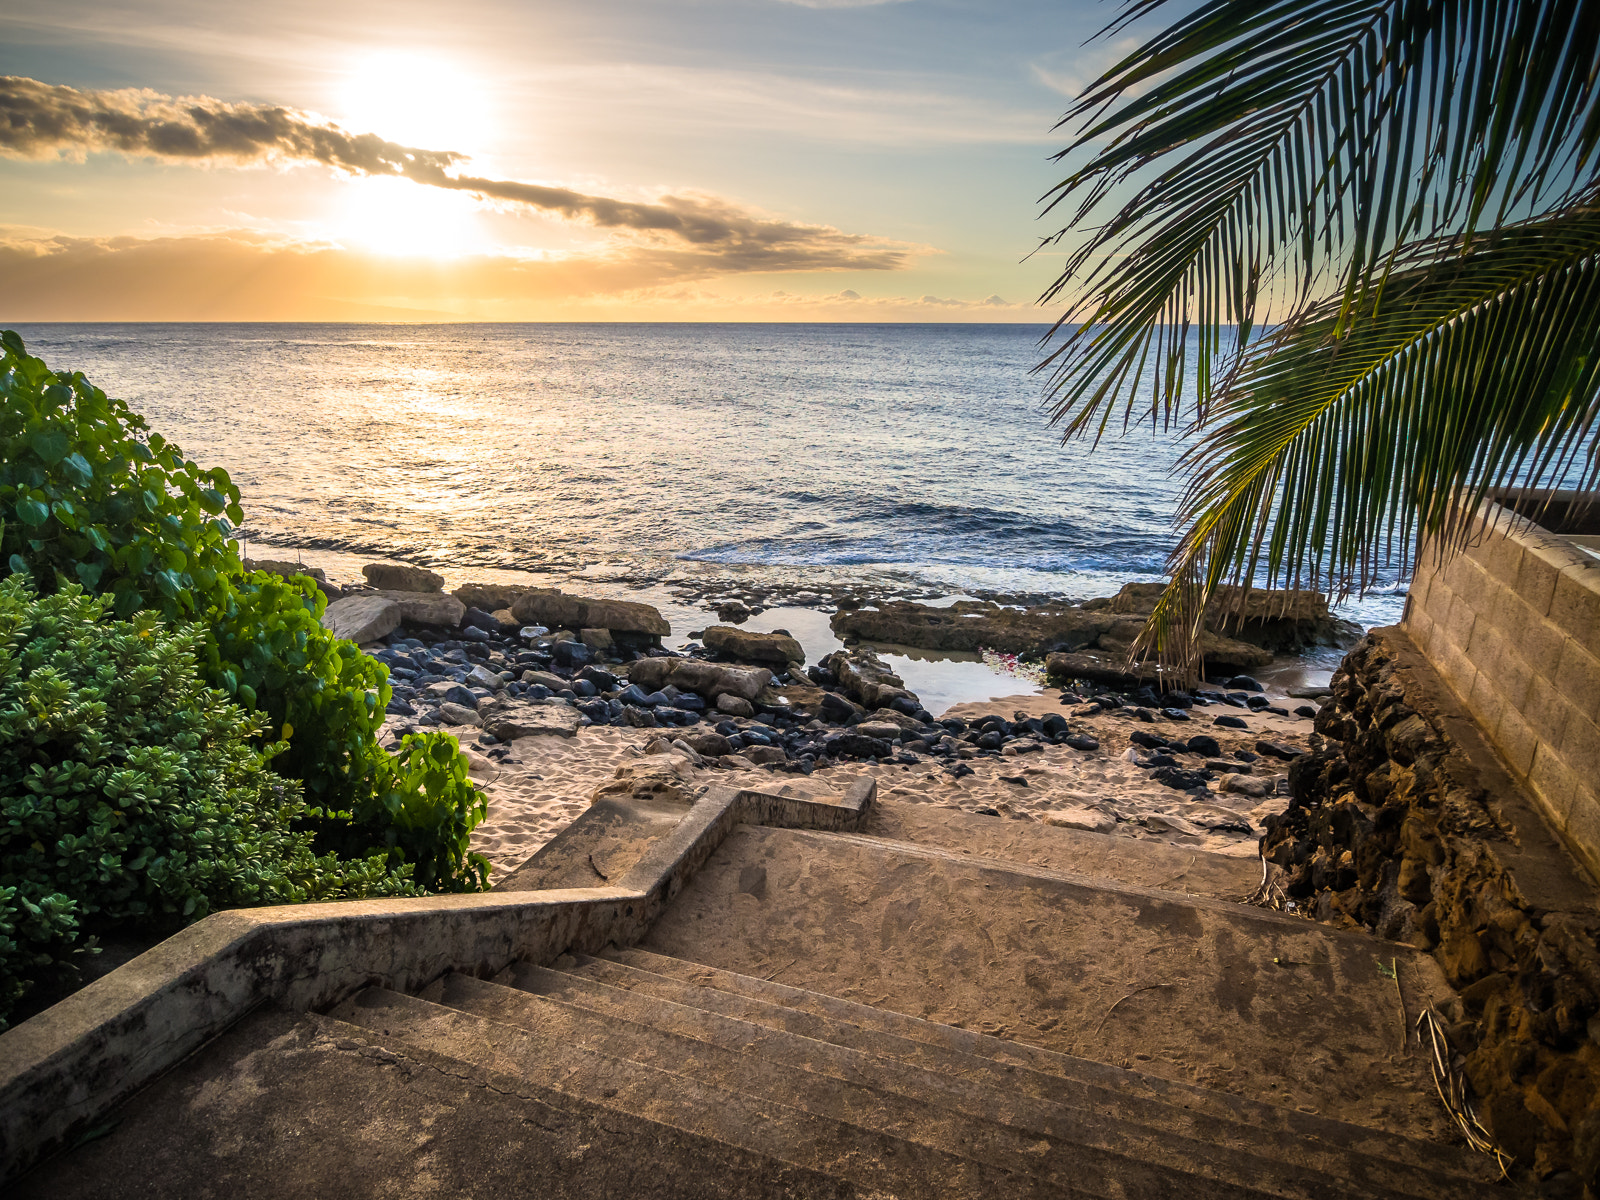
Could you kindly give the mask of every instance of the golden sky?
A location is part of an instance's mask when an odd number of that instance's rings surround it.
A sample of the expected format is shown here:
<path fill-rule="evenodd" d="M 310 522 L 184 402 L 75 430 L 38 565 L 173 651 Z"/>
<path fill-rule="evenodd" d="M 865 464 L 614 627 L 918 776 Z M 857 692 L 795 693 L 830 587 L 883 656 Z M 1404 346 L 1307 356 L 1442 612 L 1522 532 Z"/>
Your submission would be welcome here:
<path fill-rule="evenodd" d="M 1049 160 L 1066 136 L 1051 130 L 1074 91 L 1110 63 L 1117 47 L 1085 42 L 1115 10 L 1089 0 L 1037 3 L 1002 0 L 469 0 L 454 4 L 303 2 L 242 6 L 179 0 L 9 0 L 0 24 L 0 320 L 570 320 L 1041 321 L 1058 315 L 1033 305 L 1060 265 L 1058 252 L 1029 255 L 1053 229 L 1036 202 L 1063 169 Z"/>

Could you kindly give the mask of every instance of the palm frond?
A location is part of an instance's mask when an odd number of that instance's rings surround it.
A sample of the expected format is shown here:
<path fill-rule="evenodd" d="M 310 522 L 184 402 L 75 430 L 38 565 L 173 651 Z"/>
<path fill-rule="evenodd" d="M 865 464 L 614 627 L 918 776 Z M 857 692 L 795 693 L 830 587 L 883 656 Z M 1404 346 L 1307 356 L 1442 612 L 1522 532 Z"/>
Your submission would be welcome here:
<path fill-rule="evenodd" d="M 1094 149 L 1093 157 L 1049 192 L 1047 212 L 1063 206 L 1069 221 L 1053 241 L 1087 230 L 1043 300 L 1073 294 L 1075 305 L 1051 331 L 1062 339 L 1042 364 L 1066 436 L 1103 435 L 1116 414 L 1159 422 L 1206 421 L 1214 395 L 1227 390 L 1263 317 L 1293 321 L 1306 306 L 1337 295 L 1341 322 L 1382 282 L 1399 247 L 1452 232 L 1470 236 L 1490 213 L 1497 224 L 1542 203 L 1567 203 L 1592 174 L 1600 130 L 1600 94 L 1593 69 L 1600 51 L 1600 0 L 1211 0 L 1124 59 L 1090 87 L 1063 120 L 1082 129 L 1062 158 Z M 1108 32 L 1158 11 L 1167 0 L 1133 0 Z M 1186 396 L 1186 374 L 1193 363 L 1196 392 Z"/>
<path fill-rule="evenodd" d="M 1553 487 L 1576 468 L 1589 488 L 1600 478 L 1594 443 L 1600 413 L 1600 206 L 1587 202 L 1478 235 L 1424 240 L 1396 249 L 1384 289 L 1371 288 L 1351 314 L 1338 296 L 1323 299 L 1254 345 L 1217 407 L 1217 422 L 1184 456 L 1191 479 L 1177 518 L 1187 529 L 1171 561 L 1173 583 L 1145 634 L 1145 645 L 1176 666 L 1192 664 L 1205 599 L 1223 582 L 1317 588 L 1343 593 L 1367 588 L 1385 567 L 1407 568 L 1417 529 L 1457 546 L 1472 532 L 1458 517 L 1490 491 L 1514 484 Z"/>

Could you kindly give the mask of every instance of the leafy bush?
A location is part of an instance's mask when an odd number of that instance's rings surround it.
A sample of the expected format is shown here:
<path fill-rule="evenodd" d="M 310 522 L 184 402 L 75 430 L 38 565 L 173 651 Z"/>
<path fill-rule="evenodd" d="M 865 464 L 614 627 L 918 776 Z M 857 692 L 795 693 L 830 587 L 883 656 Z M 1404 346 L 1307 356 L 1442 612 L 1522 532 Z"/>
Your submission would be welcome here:
<path fill-rule="evenodd" d="M 309 581 L 245 572 L 229 533 L 243 517 L 238 490 L 223 470 L 199 468 L 120 400 L 110 399 L 78 373 L 56 372 L 27 352 L 19 335 L 5 330 L 0 344 L 0 558 L 45 594 L 74 583 L 111 598 L 118 616 L 151 609 L 169 620 L 198 619 L 202 635 L 198 649 L 204 681 L 264 719 L 262 748 L 272 739 L 275 771 L 301 783 L 321 848 L 359 856 L 371 847 L 416 864 L 418 881 L 443 891 L 482 888 L 487 876 L 487 861 L 467 853 L 467 835 L 485 813 L 483 797 L 466 778 L 464 757 L 449 734 L 428 734 L 426 759 L 439 764 L 426 769 L 395 763 L 375 739 L 390 693 L 387 668 L 319 624 L 327 600 Z"/>
<path fill-rule="evenodd" d="M 0 997 L 17 998 L 17 967 L 45 970 L 74 939 L 78 926 L 94 932 L 127 925 L 165 929 L 199 918 L 216 907 L 416 893 L 408 867 L 394 868 L 384 853 L 350 859 L 313 850 L 313 832 L 296 828 L 309 813 L 297 786 L 266 769 L 277 744 L 256 748 L 261 721 L 198 680 L 195 653 L 200 634 L 194 625 L 169 626 L 149 611 L 122 622 L 106 618 L 112 597 L 88 597 L 77 584 L 40 599 L 16 576 L 0 584 L 0 818 L 0 932 L 9 944 L 8 982 Z"/>

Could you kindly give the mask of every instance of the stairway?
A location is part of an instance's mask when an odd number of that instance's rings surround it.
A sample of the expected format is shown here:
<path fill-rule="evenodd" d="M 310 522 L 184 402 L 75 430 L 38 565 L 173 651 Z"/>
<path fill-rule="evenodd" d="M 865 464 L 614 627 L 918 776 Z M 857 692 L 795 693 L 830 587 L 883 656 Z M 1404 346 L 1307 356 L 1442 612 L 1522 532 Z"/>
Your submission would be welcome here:
<path fill-rule="evenodd" d="M 1156 845 L 1144 857 L 1097 835 L 981 823 L 986 819 L 888 809 L 855 835 L 737 826 L 636 947 L 513 964 L 491 980 L 451 973 L 411 995 L 371 986 L 322 1014 L 257 1013 L 125 1107 L 124 1128 L 33 1173 L 18 1195 L 45 1197 L 204 1195 L 687 1197 L 1089 1197 L 1134 1200 L 1506 1197 L 1488 1161 L 1436 1136 L 1444 1126 L 1417 1052 L 1403 1046 L 1392 965 L 1412 1006 L 1439 995 L 1427 956 L 1209 896 L 1150 887 L 1177 877 L 1226 892 L 1249 868 Z M 1115 861 L 1123 879 L 1078 875 L 1062 867 Z"/>

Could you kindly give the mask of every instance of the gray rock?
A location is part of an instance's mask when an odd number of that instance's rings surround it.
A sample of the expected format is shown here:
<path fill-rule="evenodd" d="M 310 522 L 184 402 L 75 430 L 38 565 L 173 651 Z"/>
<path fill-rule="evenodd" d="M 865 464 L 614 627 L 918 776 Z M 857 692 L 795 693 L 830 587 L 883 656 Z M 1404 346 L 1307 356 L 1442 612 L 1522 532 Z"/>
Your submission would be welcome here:
<path fill-rule="evenodd" d="M 599 653 L 609 652 L 615 648 L 615 644 L 611 634 L 608 629 L 584 628 L 579 631 L 579 640 L 592 651 Z"/>
<path fill-rule="evenodd" d="M 760 633 L 723 626 L 715 626 L 705 630 L 701 640 L 707 649 L 742 662 L 769 664 L 783 670 L 791 663 L 804 663 L 806 655 L 799 642 L 792 637 L 781 633 Z"/>
<path fill-rule="evenodd" d="M 573 737 L 582 724 L 582 716 L 577 710 L 559 701 L 544 702 L 498 699 L 484 702 L 479 708 L 485 730 L 503 742 L 522 737 L 544 735 Z"/>
<path fill-rule="evenodd" d="M 550 672 L 530 669 L 522 672 L 520 679 L 524 684 L 544 686 L 554 693 L 570 687 L 570 682 Z"/>
<path fill-rule="evenodd" d="M 730 693 L 722 693 L 715 697 L 715 706 L 718 710 L 731 716 L 754 717 L 754 707 L 749 701 Z"/>
<path fill-rule="evenodd" d="M 505 684 L 498 673 L 492 671 L 480 664 L 474 666 L 468 674 L 466 682 L 469 686 L 486 688 L 492 691 L 500 690 Z"/>
<path fill-rule="evenodd" d="M 658 638 L 670 634 L 670 625 L 652 605 L 636 602 L 569 596 L 556 589 L 534 589 L 517 596 L 509 607 L 517 620 L 526 624 L 569 629 L 605 629 L 615 633 L 636 633 Z"/>
<path fill-rule="evenodd" d="M 402 619 L 402 610 L 399 604 L 378 594 L 364 594 L 343 598 L 328 605 L 320 619 L 324 628 L 339 638 L 346 638 L 359 644 L 378 640 L 398 627 Z"/>
<path fill-rule="evenodd" d="M 400 564 L 373 563 L 362 567 L 362 573 L 372 587 L 382 590 L 416 593 L 430 593 L 442 591 L 444 578 L 434 572 L 422 568 Z"/>
<path fill-rule="evenodd" d="M 712 702 L 720 694 L 730 694 L 753 703 L 771 681 L 773 673 L 765 668 L 743 669 L 691 659 L 661 658 L 649 658 L 636 661 L 628 666 L 628 680 L 647 692 L 657 690 L 669 682 L 680 691 L 691 691 Z"/>
<path fill-rule="evenodd" d="M 442 722 L 451 725 L 481 726 L 483 722 L 478 713 L 472 709 L 457 703 L 446 701 L 439 706 L 438 714 Z"/>
<path fill-rule="evenodd" d="M 408 625 L 419 625 L 442 628 L 455 628 L 459 626 L 467 610 L 461 601 L 451 595 L 440 592 L 427 592 L 390 590 L 374 592 L 368 595 L 386 598 L 400 606 L 402 622 Z"/>

